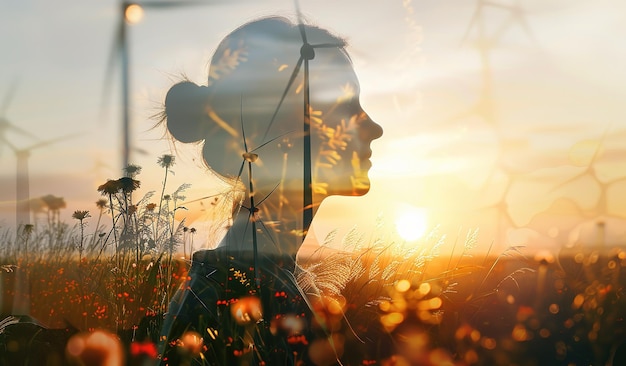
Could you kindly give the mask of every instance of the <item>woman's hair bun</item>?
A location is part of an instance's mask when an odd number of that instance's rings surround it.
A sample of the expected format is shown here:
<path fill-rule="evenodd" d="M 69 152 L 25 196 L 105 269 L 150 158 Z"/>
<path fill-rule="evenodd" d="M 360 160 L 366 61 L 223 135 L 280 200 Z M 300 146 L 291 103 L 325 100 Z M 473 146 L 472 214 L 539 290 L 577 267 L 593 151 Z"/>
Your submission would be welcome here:
<path fill-rule="evenodd" d="M 176 84 L 170 88 L 165 99 L 165 110 L 167 127 L 171 135 L 178 140 L 185 143 L 200 141 L 205 139 L 209 131 L 209 118 L 207 113 L 208 105 L 208 88 L 204 86 L 199 86 L 193 82 L 185 81 Z"/>

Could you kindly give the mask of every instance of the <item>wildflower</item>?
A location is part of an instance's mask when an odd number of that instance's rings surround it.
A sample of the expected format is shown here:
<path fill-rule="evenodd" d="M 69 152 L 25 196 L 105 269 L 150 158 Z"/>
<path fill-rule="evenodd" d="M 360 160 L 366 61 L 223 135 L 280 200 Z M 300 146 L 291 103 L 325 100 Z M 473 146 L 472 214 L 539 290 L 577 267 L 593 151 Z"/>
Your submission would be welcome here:
<path fill-rule="evenodd" d="M 236 302 L 231 304 L 230 308 L 232 316 L 238 324 L 243 325 L 253 323 L 255 323 L 262 318 L 262 313 L 261 304 L 259 299 L 255 297 L 245 297 L 240 299 Z"/>
<path fill-rule="evenodd" d="M 28 235 L 33 232 L 34 226 L 33 224 L 25 224 L 23 228 L 23 233 L 27 235 Z"/>
<path fill-rule="evenodd" d="M 157 163 L 162 167 L 166 169 L 167 169 L 173 166 L 174 164 L 175 157 L 173 155 L 165 154 L 158 158 Z"/>
<path fill-rule="evenodd" d="M 90 217 L 89 211 L 87 210 L 75 210 L 71 217 L 82 222 L 85 219 L 89 217 Z"/>
<path fill-rule="evenodd" d="M 108 202 L 104 199 L 100 199 L 96 201 L 96 206 L 101 210 L 102 210 L 107 207 Z"/>
<path fill-rule="evenodd" d="M 183 352 L 193 356 L 196 356 L 200 354 L 202 350 L 204 344 L 203 339 L 197 332 L 191 331 L 186 331 L 182 336 L 177 343 L 178 343 L 179 349 Z"/>
<path fill-rule="evenodd" d="M 124 171 L 127 177 L 133 178 L 140 173 L 142 168 L 140 166 L 132 164 L 128 164 L 124 169 Z"/>
<path fill-rule="evenodd" d="M 123 177 L 117 180 L 119 185 L 120 189 L 123 193 L 129 193 L 134 191 L 140 187 L 140 181 L 134 179 L 129 177 Z"/>
<path fill-rule="evenodd" d="M 130 346 L 130 350 L 131 356 L 135 357 L 139 357 L 144 355 L 152 359 L 157 359 L 158 353 L 155 344 L 150 342 L 132 342 Z"/>
<path fill-rule="evenodd" d="M 66 203 L 62 197 L 57 197 L 51 194 L 41 197 L 41 200 L 48 206 L 49 210 L 54 211 L 56 211 L 66 207 Z"/>
<path fill-rule="evenodd" d="M 97 188 L 97 191 L 101 193 L 103 195 L 111 195 L 115 194 L 119 192 L 121 188 L 119 181 L 115 180 L 110 180 L 110 178 L 107 182 L 101 185 Z"/>
<path fill-rule="evenodd" d="M 154 203 L 150 203 L 146 205 L 146 210 L 150 212 L 152 212 L 156 209 L 157 205 Z"/>

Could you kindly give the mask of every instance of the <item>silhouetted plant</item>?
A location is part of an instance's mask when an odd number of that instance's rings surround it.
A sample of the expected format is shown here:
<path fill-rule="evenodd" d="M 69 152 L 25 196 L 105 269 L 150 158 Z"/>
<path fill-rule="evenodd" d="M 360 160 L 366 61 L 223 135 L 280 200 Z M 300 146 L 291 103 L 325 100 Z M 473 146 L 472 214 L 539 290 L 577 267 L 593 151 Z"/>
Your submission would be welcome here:
<path fill-rule="evenodd" d="M 104 234 L 102 236 L 100 232 L 100 227 L 101 219 L 103 215 L 104 211 L 107 207 L 107 199 L 98 199 L 95 203 L 98 210 L 98 218 L 96 223 L 95 230 L 93 234 L 91 239 L 90 250 L 95 250 L 97 242 Z M 104 249 L 104 246 L 101 248 Z"/>
<path fill-rule="evenodd" d="M 102 195 L 108 196 L 109 200 L 109 207 L 111 215 L 112 222 L 111 229 L 113 234 L 114 240 L 116 260 L 119 253 L 119 246 L 117 237 L 116 226 L 115 214 L 113 202 L 113 198 L 120 190 L 119 182 L 115 180 L 110 180 L 110 178 L 107 182 L 99 186 L 97 189 Z"/>
<path fill-rule="evenodd" d="M 126 177 L 133 178 L 135 178 L 141 171 L 141 166 L 133 164 L 130 164 L 124 168 L 124 170 Z"/>
<path fill-rule="evenodd" d="M 159 206 L 157 214 L 157 217 L 160 217 L 161 213 L 162 205 L 164 198 L 167 181 L 169 170 L 174 164 L 174 156 L 166 154 L 164 154 L 157 159 L 157 163 L 164 169 L 164 176 L 161 193 L 159 201 Z M 158 233 L 159 227 L 158 229 L 159 223 L 157 219 L 154 226 L 156 226 L 154 230 L 155 234 Z M 155 236 L 155 242 L 157 239 Z"/>
<path fill-rule="evenodd" d="M 76 210 L 72 215 L 73 218 L 79 221 L 80 235 L 80 240 L 78 245 L 79 257 L 79 266 L 81 266 L 83 257 L 84 245 L 84 224 L 85 226 L 84 220 L 90 216 L 89 211 L 83 210 Z"/>

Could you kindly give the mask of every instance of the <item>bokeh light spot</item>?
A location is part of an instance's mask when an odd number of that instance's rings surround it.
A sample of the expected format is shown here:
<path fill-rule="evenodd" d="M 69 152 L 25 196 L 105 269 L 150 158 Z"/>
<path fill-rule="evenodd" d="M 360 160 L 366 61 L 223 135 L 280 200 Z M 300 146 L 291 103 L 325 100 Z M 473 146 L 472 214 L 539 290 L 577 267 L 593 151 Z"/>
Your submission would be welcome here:
<path fill-rule="evenodd" d="M 144 14 L 144 10 L 143 9 L 140 5 L 136 4 L 131 4 L 126 7 L 124 15 L 126 21 L 130 24 L 135 24 L 139 22 L 143 19 Z"/>

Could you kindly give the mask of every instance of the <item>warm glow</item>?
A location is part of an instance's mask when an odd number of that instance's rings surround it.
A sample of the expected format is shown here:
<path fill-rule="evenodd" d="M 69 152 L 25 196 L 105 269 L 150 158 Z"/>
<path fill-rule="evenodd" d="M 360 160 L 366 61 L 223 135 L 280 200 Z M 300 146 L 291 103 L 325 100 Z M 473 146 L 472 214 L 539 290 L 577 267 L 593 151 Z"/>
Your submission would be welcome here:
<path fill-rule="evenodd" d="M 143 8 L 139 5 L 135 4 L 130 4 L 132 5 L 127 6 L 124 14 L 125 18 L 128 23 L 133 24 L 140 22 L 143 18 L 144 12 Z"/>
<path fill-rule="evenodd" d="M 395 221 L 396 229 L 401 238 L 407 241 L 414 241 L 423 236 L 427 228 L 427 216 L 425 210 L 423 209 L 408 205 L 404 205 L 398 209 Z"/>
<path fill-rule="evenodd" d="M 598 153 L 602 152 L 602 148 L 601 141 L 597 140 L 583 140 L 574 144 L 570 149 L 569 153 L 569 157 L 570 161 L 573 165 L 583 167 L 588 165 L 597 157 Z"/>

